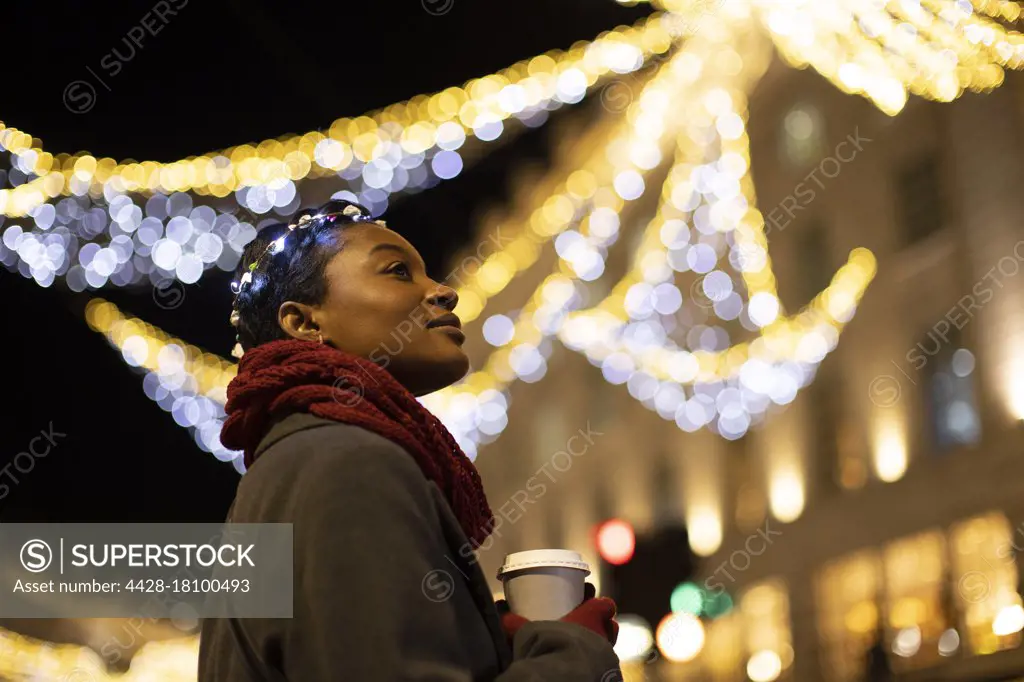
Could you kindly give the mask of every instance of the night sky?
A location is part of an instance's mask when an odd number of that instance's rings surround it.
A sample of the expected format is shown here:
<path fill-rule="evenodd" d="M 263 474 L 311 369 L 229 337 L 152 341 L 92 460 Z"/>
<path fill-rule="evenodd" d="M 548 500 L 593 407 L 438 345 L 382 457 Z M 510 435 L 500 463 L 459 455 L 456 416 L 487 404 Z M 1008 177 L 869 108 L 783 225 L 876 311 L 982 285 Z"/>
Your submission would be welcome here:
<path fill-rule="evenodd" d="M 494 72 L 515 62 L 634 21 L 650 11 L 645 5 L 628 10 L 609 0 L 522 0 L 512 3 L 453 0 L 342 3 L 169 0 L 159 2 L 8 3 L 1 14 L 0 121 L 41 138 L 52 153 L 86 151 L 98 156 L 166 161 L 286 134 L 326 128 L 337 117 L 352 116 Z M 141 381 L 102 337 L 85 326 L 81 311 L 88 296 L 69 292 L 58 282 L 48 289 L 0 268 L 6 396 L 0 433 L 0 521 L 219 521 L 224 518 L 239 478 L 231 466 L 198 449 L 191 435 L 143 394 Z M 502 200 L 511 174 L 526 161 L 544 161 L 551 139 L 551 122 L 574 107 L 555 113 L 548 125 L 520 135 L 511 144 L 491 143 L 494 151 L 455 179 L 419 194 L 393 198 L 385 219 L 419 247 L 433 275 L 441 275 L 447 257 L 469 238 L 475 213 Z M 230 307 L 229 274 L 210 269 L 197 284 L 185 287 L 181 304 L 171 310 L 159 307 L 149 286 L 93 292 L 173 334 L 227 358 L 235 337 L 227 320 Z M 96 96 L 87 112 L 77 114 L 64 105 L 66 89 L 73 81 L 84 81 Z M 123 38 L 144 20 L 156 31 L 133 56 Z M 40 434 L 49 432 L 52 445 L 46 457 L 14 459 Z M 8 168 L 7 155 L 0 155 L 0 168 Z M 47 443 L 36 439 L 36 453 Z"/>

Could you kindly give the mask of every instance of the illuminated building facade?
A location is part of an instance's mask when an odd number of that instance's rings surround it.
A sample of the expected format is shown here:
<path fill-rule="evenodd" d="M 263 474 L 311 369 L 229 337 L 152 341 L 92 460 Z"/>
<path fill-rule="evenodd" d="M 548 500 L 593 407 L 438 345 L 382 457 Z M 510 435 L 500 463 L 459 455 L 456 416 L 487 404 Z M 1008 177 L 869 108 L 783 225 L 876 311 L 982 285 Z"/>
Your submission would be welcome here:
<path fill-rule="evenodd" d="M 703 428 L 688 434 L 633 399 L 625 386 L 613 386 L 585 358 L 554 345 L 543 381 L 518 385 L 512 393 L 508 430 L 477 459 L 499 522 L 492 541 L 480 548 L 479 558 L 490 576 L 508 551 L 549 546 L 581 549 L 597 565 L 592 529 L 607 518 L 625 519 L 640 535 L 664 524 L 685 523 L 693 551 L 704 558 L 695 580 L 711 593 L 724 589 L 735 603 L 728 615 L 707 622 L 703 650 L 689 663 L 657 668 L 666 679 L 845 681 L 868 675 L 871 655 L 906 679 L 925 679 L 940 665 L 957 677 L 978 678 L 1024 668 L 1019 548 L 1024 548 L 1024 501 L 1018 493 L 1024 470 L 1024 277 L 1018 277 L 1024 251 L 1024 81 L 1016 73 L 992 93 L 939 104 L 915 98 L 893 119 L 858 98 L 848 97 L 811 72 L 783 69 L 775 62 L 751 97 L 749 129 L 753 177 L 782 304 L 795 311 L 824 288 L 852 249 L 866 246 L 878 259 L 877 273 L 839 342 L 791 404 L 778 408 L 741 438 L 730 441 Z M 630 221 L 648 221 L 656 208 L 652 196 L 621 216 L 625 238 Z M 537 283 L 523 277 L 501 294 L 520 301 Z M 704 321 L 701 333 L 715 334 L 714 322 Z M 680 288 L 699 301 L 702 288 Z M 693 336 L 681 323 L 673 338 Z M 609 257 L 608 270 L 625 267 Z"/>

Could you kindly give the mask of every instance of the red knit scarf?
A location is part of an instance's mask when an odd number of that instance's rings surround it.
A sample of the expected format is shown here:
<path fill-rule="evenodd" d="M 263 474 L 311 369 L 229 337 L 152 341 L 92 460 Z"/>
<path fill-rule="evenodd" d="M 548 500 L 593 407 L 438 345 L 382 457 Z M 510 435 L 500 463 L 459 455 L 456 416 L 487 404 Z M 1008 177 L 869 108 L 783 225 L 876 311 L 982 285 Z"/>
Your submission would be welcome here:
<path fill-rule="evenodd" d="M 226 418 L 221 435 L 222 444 L 231 449 L 243 451 L 246 467 L 253 465 L 256 448 L 267 432 L 272 421 L 296 411 L 368 429 L 403 447 L 416 461 L 426 478 L 434 482 L 444 494 L 468 538 L 477 546 L 486 539 L 493 527 L 493 518 L 477 470 L 442 423 L 387 371 L 374 363 L 328 346 L 301 340 L 281 340 L 263 344 L 245 352 L 239 363 L 238 373 L 227 388 Z"/>

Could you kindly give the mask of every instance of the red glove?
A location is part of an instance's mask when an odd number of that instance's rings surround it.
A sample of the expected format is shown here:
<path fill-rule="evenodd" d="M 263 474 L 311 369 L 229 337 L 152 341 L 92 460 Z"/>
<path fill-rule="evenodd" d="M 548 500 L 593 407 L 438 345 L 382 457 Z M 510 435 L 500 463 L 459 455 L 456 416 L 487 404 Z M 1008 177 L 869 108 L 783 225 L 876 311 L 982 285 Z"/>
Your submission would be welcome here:
<path fill-rule="evenodd" d="M 571 612 L 560 619 L 559 621 L 573 623 L 582 626 L 605 638 L 614 645 L 617 639 L 619 627 L 614 618 L 617 610 L 614 601 L 608 598 L 595 598 L 596 590 L 592 584 L 586 582 L 584 601 Z M 496 604 L 501 620 L 501 624 L 510 642 L 521 627 L 530 621 L 510 611 L 505 600 L 499 600 Z"/>

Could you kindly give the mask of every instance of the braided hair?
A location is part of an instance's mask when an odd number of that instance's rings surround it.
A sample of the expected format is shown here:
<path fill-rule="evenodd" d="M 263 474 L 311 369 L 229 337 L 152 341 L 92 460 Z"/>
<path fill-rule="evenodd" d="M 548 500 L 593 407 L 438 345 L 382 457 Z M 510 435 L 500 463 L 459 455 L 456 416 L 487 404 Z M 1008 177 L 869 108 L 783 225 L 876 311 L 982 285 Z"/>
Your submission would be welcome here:
<path fill-rule="evenodd" d="M 238 357 L 255 346 L 271 341 L 288 338 L 278 321 L 278 310 L 285 301 L 313 304 L 321 303 L 327 294 L 326 266 L 345 244 L 341 232 L 347 227 L 368 222 L 385 225 L 383 221 L 374 221 L 369 210 L 362 205 L 345 200 L 332 200 L 316 208 L 307 208 L 295 214 L 289 222 L 269 225 L 261 229 L 254 240 L 246 245 L 232 283 L 235 296 L 230 319 L 238 331 L 233 356 Z"/>

